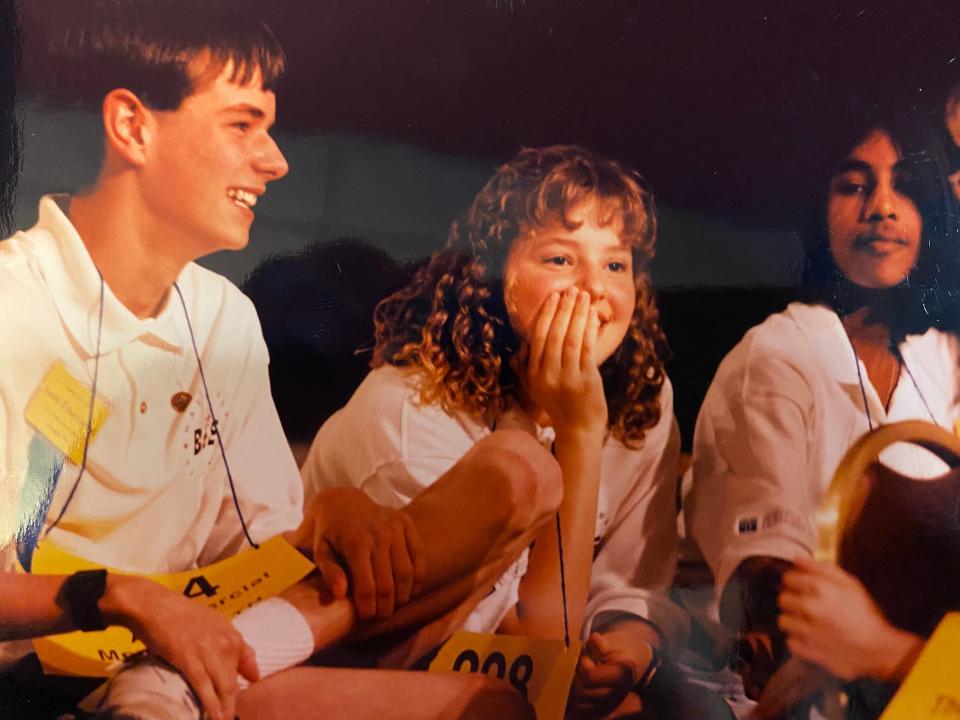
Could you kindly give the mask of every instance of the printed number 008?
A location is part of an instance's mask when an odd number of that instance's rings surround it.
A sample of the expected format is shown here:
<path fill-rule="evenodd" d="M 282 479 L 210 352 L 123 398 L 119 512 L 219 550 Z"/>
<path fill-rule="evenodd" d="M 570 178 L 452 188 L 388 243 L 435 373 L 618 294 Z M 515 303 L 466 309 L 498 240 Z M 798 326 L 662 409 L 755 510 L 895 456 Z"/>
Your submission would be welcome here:
<path fill-rule="evenodd" d="M 467 672 L 480 672 L 484 674 L 490 674 L 491 669 L 495 669 L 496 678 L 504 679 L 505 675 L 512 686 L 526 699 L 528 694 L 527 685 L 533 673 L 533 659 L 527 654 L 520 655 L 511 663 L 508 674 L 506 657 L 500 651 L 495 651 L 488 655 L 481 666 L 478 653 L 470 648 L 461 652 L 453 664 L 453 671 L 461 672 L 467 664 Z"/>

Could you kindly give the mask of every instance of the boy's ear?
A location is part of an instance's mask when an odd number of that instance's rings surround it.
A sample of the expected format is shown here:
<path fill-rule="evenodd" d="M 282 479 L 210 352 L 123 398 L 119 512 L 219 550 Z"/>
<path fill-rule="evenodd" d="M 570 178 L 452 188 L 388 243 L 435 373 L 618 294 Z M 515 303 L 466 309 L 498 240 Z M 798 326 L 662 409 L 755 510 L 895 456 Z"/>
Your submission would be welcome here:
<path fill-rule="evenodd" d="M 146 156 L 146 146 L 150 136 L 149 122 L 151 118 L 150 110 L 142 103 L 135 93 L 125 89 L 114 89 L 105 96 L 102 107 L 102 113 L 106 151 L 118 154 L 129 163 L 139 167 L 144 163 Z"/>

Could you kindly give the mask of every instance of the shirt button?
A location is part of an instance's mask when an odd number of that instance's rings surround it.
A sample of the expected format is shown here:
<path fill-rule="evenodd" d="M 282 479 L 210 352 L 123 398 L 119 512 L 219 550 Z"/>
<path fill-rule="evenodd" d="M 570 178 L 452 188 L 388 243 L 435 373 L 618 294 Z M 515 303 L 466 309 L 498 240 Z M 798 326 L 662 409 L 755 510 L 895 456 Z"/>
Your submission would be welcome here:
<path fill-rule="evenodd" d="M 141 414 L 145 414 L 147 410 L 147 405 L 146 401 L 142 401 L 140 405 L 140 412 Z"/>

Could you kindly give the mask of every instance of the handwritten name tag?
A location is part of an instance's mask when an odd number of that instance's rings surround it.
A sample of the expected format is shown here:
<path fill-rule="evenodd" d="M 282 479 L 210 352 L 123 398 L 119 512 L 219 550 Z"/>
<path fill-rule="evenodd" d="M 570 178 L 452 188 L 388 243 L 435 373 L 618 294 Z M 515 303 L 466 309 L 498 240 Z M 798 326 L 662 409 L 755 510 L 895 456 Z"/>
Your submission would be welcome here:
<path fill-rule="evenodd" d="M 91 416 L 91 391 L 69 373 L 61 362 L 57 361 L 44 378 L 32 397 L 26 409 L 26 420 L 76 465 L 81 465 L 88 420 L 90 420 L 90 438 L 91 442 L 109 414 L 109 406 L 98 393 Z"/>

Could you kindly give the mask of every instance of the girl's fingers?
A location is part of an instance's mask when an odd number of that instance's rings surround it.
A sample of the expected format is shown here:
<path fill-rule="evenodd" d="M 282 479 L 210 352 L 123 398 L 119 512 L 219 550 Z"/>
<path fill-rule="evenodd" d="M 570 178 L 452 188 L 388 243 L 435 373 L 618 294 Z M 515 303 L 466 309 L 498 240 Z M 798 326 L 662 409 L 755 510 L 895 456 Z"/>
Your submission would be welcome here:
<path fill-rule="evenodd" d="M 597 366 L 595 354 L 600 322 L 598 313 L 596 308 L 590 308 L 587 327 L 584 335 L 580 359 L 580 366 L 581 370 L 586 371 Z"/>
<path fill-rule="evenodd" d="M 580 291 L 577 295 L 562 347 L 562 365 L 564 369 L 579 369 L 583 346 L 591 315 L 590 300 L 590 294 Z"/>
<path fill-rule="evenodd" d="M 560 296 L 559 292 L 553 292 L 548 297 L 539 311 L 532 335 L 530 339 L 530 345 L 528 353 L 528 368 L 537 369 L 542 366 L 546 340 L 559 304 Z"/>
<path fill-rule="evenodd" d="M 577 299 L 578 292 L 576 288 L 570 287 L 565 290 L 561 297 L 548 332 L 546 336 L 542 360 L 542 367 L 552 366 L 558 368 L 562 367 L 563 348 L 570 322 Z"/>

